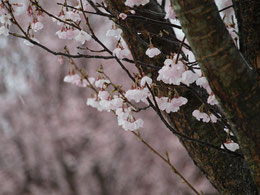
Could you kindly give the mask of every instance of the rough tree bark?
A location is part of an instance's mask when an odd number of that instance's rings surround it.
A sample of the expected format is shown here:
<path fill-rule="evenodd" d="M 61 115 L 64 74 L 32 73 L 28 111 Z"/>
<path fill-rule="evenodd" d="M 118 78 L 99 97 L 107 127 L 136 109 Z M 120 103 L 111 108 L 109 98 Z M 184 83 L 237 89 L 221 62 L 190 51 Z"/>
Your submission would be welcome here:
<path fill-rule="evenodd" d="M 180 138 L 180 140 L 195 163 L 205 174 L 210 181 L 221 194 L 258 194 L 257 190 L 259 167 L 258 161 L 259 153 L 259 146 L 257 146 L 259 139 L 259 123 L 257 119 L 260 110 L 259 105 L 259 88 L 255 79 L 257 75 L 248 66 L 237 50 L 233 46 L 232 41 L 227 33 L 215 7 L 214 1 L 174 1 L 174 5 L 187 37 L 198 60 L 209 78 L 212 79 L 211 86 L 220 99 L 229 121 L 238 138 L 246 158 L 230 154 L 221 152 L 217 150 Z M 114 22 L 123 30 L 125 42 L 126 41 L 136 63 L 136 67 L 147 75 L 151 75 L 157 86 L 155 92 L 160 95 L 168 96 L 170 91 L 176 91 L 182 96 L 188 98 L 189 103 L 181 108 L 178 113 L 164 114 L 172 126 L 181 133 L 193 138 L 198 139 L 219 146 L 225 141 L 226 135 L 223 129 L 223 124 L 220 122 L 215 125 L 203 123 L 199 122 L 191 116 L 192 111 L 198 108 L 206 99 L 206 93 L 200 89 L 193 85 L 193 90 L 184 86 L 171 86 L 156 81 L 158 70 L 152 68 L 141 66 L 140 61 L 149 64 L 153 64 L 159 68 L 163 66 L 165 56 L 178 52 L 181 43 L 175 38 L 175 34 L 171 27 L 165 24 L 164 12 L 161 6 L 154 0 L 150 0 L 150 3 L 143 7 L 136 8 L 136 14 L 128 16 L 126 20 L 122 20 L 118 17 L 114 17 Z M 113 15 L 117 16 L 122 12 L 126 13 L 130 9 L 124 6 L 124 2 L 115 0 L 107 0 L 108 9 Z M 152 60 L 145 55 L 145 52 L 149 46 L 149 37 L 152 38 L 153 45 L 161 50 L 163 54 L 161 57 L 156 57 Z M 217 31 L 220 37 L 227 39 L 227 43 L 220 40 L 217 44 L 212 43 L 212 37 Z M 192 42 L 191 33 L 192 30 L 197 33 L 197 44 L 201 45 L 203 41 L 211 40 L 202 44 L 202 49 Z M 232 59 L 224 58 L 231 49 L 235 55 Z M 210 14 L 210 21 L 212 25 L 208 26 L 205 14 Z M 196 5 L 196 3 L 201 5 L 198 9 L 191 9 L 191 5 Z M 253 180 L 247 164 L 248 162 L 256 181 Z M 209 59 L 210 58 L 214 68 L 210 67 Z M 251 105 L 256 103 L 254 109 Z M 203 97 L 198 99 L 198 94 Z M 184 23 L 185 17 L 189 17 Z M 220 68 L 222 64 L 227 66 Z M 219 109 L 214 106 L 213 110 Z M 240 92 L 246 90 L 245 94 Z M 229 68 L 227 72 L 224 68 Z M 248 101 L 248 105 L 243 103 Z M 161 21 L 161 24 L 155 21 Z M 247 109 L 252 110 L 249 113 Z M 209 65 L 210 69 L 206 69 Z M 254 129 L 249 131 L 246 129 Z M 223 47 L 228 47 L 222 50 Z M 219 24 L 221 28 L 217 27 Z"/>

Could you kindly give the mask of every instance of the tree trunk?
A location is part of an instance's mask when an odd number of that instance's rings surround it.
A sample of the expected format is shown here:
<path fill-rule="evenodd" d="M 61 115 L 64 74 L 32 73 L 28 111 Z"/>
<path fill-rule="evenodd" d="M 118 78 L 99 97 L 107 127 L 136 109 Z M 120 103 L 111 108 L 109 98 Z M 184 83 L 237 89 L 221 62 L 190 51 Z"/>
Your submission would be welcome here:
<path fill-rule="evenodd" d="M 167 85 L 161 82 L 156 81 L 158 74 L 158 69 L 148 68 L 137 62 L 143 62 L 147 64 L 152 64 L 158 68 L 162 67 L 166 55 L 173 53 L 178 53 L 180 42 L 176 39 L 172 28 L 165 24 L 164 11 L 155 0 L 150 0 L 150 3 L 143 7 L 137 7 L 135 16 L 130 14 L 124 21 L 118 17 L 119 13 L 129 13 L 129 8 L 124 6 L 123 1 L 111 0 L 107 0 L 108 10 L 115 16 L 114 21 L 123 31 L 125 39 L 136 63 L 136 67 L 147 75 L 151 75 L 157 86 L 156 93 L 160 95 L 168 96 L 169 91 L 177 90 L 180 95 L 186 97 L 189 101 L 187 105 L 183 106 L 179 112 L 165 115 L 172 126 L 179 132 L 188 136 L 214 145 L 218 147 L 225 142 L 226 134 L 223 130 L 223 123 L 211 124 L 203 123 L 198 121 L 192 117 L 192 112 L 201 105 L 207 96 L 205 92 L 194 85 L 192 90 L 184 86 L 179 86 Z M 242 157 L 222 152 L 206 146 L 181 138 L 180 140 L 195 163 L 205 174 L 210 181 L 221 194 L 257 194 L 257 189 L 247 165 Z M 161 50 L 163 54 L 152 59 L 145 55 L 145 52 L 149 46 L 149 35 L 152 39 L 153 45 Z M 202 99 L 197 97 L 202 94 Z"/>
<path fill-rule="evenodd" d="M 257 79 L 257 73 L 253 66 L 249 64 L 235 46 L 225 26 L 220 17 L 216 6 L 213 0 L 206 1 L 200 0 L 190 1 L 176 0 L 171 2 L 173 2 L 176 13 L 181 23 L 186 36 L 200 65 L 207 77 L 214 94 L 218 97 L 227 118 L 238 139 L 239 144 L 247 161 L 256 184 L 260 189 L 260 124 L 259 120 L 260 112 L 260 88 Z"/>

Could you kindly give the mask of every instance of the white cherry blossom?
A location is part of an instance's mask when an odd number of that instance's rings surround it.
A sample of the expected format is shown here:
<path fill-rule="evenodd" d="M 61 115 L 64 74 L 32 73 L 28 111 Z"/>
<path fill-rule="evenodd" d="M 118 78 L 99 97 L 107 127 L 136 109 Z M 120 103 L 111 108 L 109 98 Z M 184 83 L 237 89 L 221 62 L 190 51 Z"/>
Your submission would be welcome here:
<path fill-rule="evenodd" d="M 198 74 L 195 74 L 197 73 L 190 71 L 192 70 L 188 70 L 182 73 L 182 75 L 181 82 L 186 85 L 188 86 L 194 82 L 199 78 Z"/>
<path fill-rule="evenodd" d="M 107 91 L 103 90 L 100 90 L 98 94 L 98 97 L 102 100 L 108 100 L 108 99 L 110 95 Z"/>
<path fill-rule="evenodd" d="M 103 112 L 103 109 L 98 100 L 96 96 L 92 98 L 88 98 L 86 103 L 87 105 L 97 109 L 97 110 L 101 112 L 102 110 Z"/>
<path fill-rule="evenodd" d="M 139 120 L 132 121 L 128 121 L 126 120 L 122 122 L 122 127 L 125 129 L 123 130 L 129 131 L 127 130 L 132 131 L 137 130 L 143 127 L 144 123 L 145 122 L 141 119 L 137 119 Z"/>
<path fill-rule="evenodd" d="M 168 113 L 173 112 L 177 112 L 180 108 L 180 106 L 184 105 L 189 101 L 186 98 L 182 97 L 181 97 L 170 99 L 167 97 L 159 97 L 161 98 L 156 97 L 156 101 L 160 110 L 165 111 Z"/>
<path fill-rule="evenodd" d="M 81 77 L 77 74 L 72 74 L 70 73 L 64 77 L 64 82 L 75 84 L 79 81 L 80 81 Z"/>
<path fill-rule="evenodd" d="M 59 38 L 62 39 L 69 39 L 69 40 L 73 39 L 78 35 L 79 31 L 79 30 L 70 29 L 66 29 L 64 30 L 60 30 L 56 32 L 56 36 L 57 34 Z"/>
<path fill-rule="evenodd" d="M 143 5 L 145 5 L 151 1 L 149 0 L 126 0 L 125 5 L 131 7 Z"/>
<path fill-rule="evenodd" d="M 202 122 L 206 122 L 207 123 L 211 121 L 212 123 L 216 123 L 217 121 L 217 117 L 213 114 L 208 115 L 207 113 L 202 112 L 199 110 L 194 110 L 192 114 L 196 119 L 200 121 L 202 118 Z"/>
<path fill-rule="evenodd" d="M 224 144 L 227 149 L 234 152 L 235 151 L 239 149 L 239 145 L 231 140 L 232 141 L 228 141 L 225 143 Z M 222 145 L 221 144 L 221 148 L 224 149 L 224 146 Z"/>

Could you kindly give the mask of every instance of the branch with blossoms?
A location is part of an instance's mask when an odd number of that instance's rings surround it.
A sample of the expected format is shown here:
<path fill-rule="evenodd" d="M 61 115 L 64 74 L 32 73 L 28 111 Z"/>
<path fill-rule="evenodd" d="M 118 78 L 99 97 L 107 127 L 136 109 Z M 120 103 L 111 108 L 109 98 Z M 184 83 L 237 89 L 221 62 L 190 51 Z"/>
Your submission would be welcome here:
<path fill-rule="evenodd" d="M 170 33 L 166 30 L 162 31 L 158 34 L 154 33 L 145 34 L 145 31 L 140 31 L 130 28 L 127 22 L 130 20 L 134 22 L 141 21 L 144 23 L 154 24 L 171 28 L 181 29 L 182 28 L 172 22 L 177 19 L 171 5 L 168 6 L 164 15 L 160 13 L 152 12 L 152 13 L 164 18 L 159 20 L 138 14 L 141 12 L 147 14 L 151 12 L 144 10 L 137 9 L 138 6 L 144 6 L 149 3 L 149 0 L 138 1 L 132 0 L 125 1 L 124 6 L 128 7 L 122 12 L 113 12 L 104 4 L 98 4 L 94 1 L 78 0 L 76 6 L 70 5 L 66 2 L 57 4 L 60 11 L 56 16 L 46 10 L 36 0 L 30 0 L 27 7 L 27 16 L 30 21 L 28 25 L 22 25 L 18 20 L 16 14 L 16 8 L 23 6 L 18 3 L 11 3 L 5 0 L 1 0 L 0 20 L 1 24 L 0 31 L 0 35 L 8 36 L 9 34 L 16 37 L 24 39 L 24 44 L 28 46 L 38 46 L 50 53 L 59 56 L 68 57 L 70 64 L 70 69 L 68 74 L 64 79 L 65 82 L 75 84 L 81 87 L 88 87 L 94 90 L 95 94 L 87 100 L 87 105 L 91 106 L 101 111 L 112 111 L 117 117 L 118 125 L 127 131 L 134 131 L 144 127 L 144 123 L 142 119 L 136 119 L 135 113 L 151 107 L 158 115 L 167 128 L 181 139 L 189 141 L 204 147 L 211 148 L 217 151 L 235 155 L 241 157 L 236 151 L 239 147 L 230 137 L 231 133 L 229 129 L 226 138 L 226 142 L 217 146 L 201 140 L 190 137 L 178 131 L 176 127 L 167 122 L 162 113 L 169 115 L 180 111 L 189 104 L 189 98 L 179 95 L 178 88 L 184 88 L 195 94 L 201 100 L 201 105 L 191 113 L 191 117 L 195 120 L 205 123 L 217 124 L 224 130 L 230 128 L 223 115 L 217 107 L 218 103 L 205 77 L 201 72 L 197 62 L 191 62 L 189 56 L 192 53 L 185 53 L 184 49 L 191 51 L 190 46 L 185 42 L 185 38 L 180 40 L 174 36 L 170 37 L 164 36 Z M 60 28 L 56 33 L 57 37 L 62 40 L 66 40 L 75 41 L 82 45 L 92 40 L 102 50 L 94 50 L 87 47 L 81 52 L 88 51 L 94 53 L 99 53 L 99 55 L 92 55 L 79 53 L 75 54 L 70 53 L 67 46 L 65 46 L 65 52 L 57 52 L 42 44 L 36 37 L 37 33 L 44 30 L 44 25 L 40 21 L 43 14 L 53 20 Z M 104 70 L 100 70 L 98 78 L 91 77 L 85 73 L 84 69 L 79 68 L 73 60 L 75 58 L 114 59 L 117 63 L 125 72 L 132 82 L 132 88 L 125 91 L 118 85 L 113 83 Z M 113 21 L 115 25 L 105 33 L 107 37 L 116 40 L 116 47 L 112 50 L 99 38 L 89 21 L 89 14 L 106 18 Z M 132 58 L 133 52 L 130 52 L 124 37 L 123 29 L 137 40 L 146 50 L 143 54 L 149 63 L 140 61 Z M 157 46 L 156 40 L 162 40 L 170 44 L 174 43 L 178 47 L 178 51 L 169 54 Z M 129 62 L 136 65 L 139 73 L 133 74 L 127 68 L 123 62 Z M 226 26 L 233 35 L 236 41 L 234 26 L 233 23 Z M 163 86 L 165 89 L 165 94 L 155 90 L 157 86 Z M 163 64 L 158 65 L 152 61 L 159 58 L 163 60 Z M 150 75 L 145 73 L 144 69 L 151 69 L 155 74 Z M 14 31 L 10 31 L 12 25 L 18 27 L 18 32 Z M 142 107 L 137 106 L 140 102 L 148 106 Z"/>
<path fill-rule="evenodd" d="M 56 16 L 48 12 L 40 6 L 37 1 L 30 0 L 30 3 L 27 9 L 28 16 L 33 18 L 31 23 L 28 28 L 27 33 L 25 31 L 17 21 L 14 15 L 14 11 L 13 6 L 19 6 L 19 4 L 11 5 L 8 1 L 6 2 L 2 1 L 1 8 L 6 8 L 10 15 L 6 14 L 3 15 L 5 24 L 9 25 L 11 24 L 8 19 L 16 25 L 24 35 L 24 36 L 14 33 L 10 33 L 11 35 L 26 39 L 24 43 L 30 46 L 37 45 L 42 48 L 55 55 L 65 56 L 71 58 L 85 58 L 108 59 L 114 58 L 125 71 L 132 80 L 134 80 L 134 78 L 121 62 L 121 60 L 134 63 L 131 59 L 126 58 L 130 53 L 126 47 L 119 42 L 116 49 L 112 52 L 98 39 L 90 25 L 87 18 L 86 13 L 90 13 L 93 14 L 94 12 L 88 12 L 84 11 L 87 5 L 87 1 L 85 4 L 80 0 L 78 7 L 69 6 L 66 4 L 58 4 L 62 6 L 62 11 Z M 99 45 L 103 47 L 103 51 L 107 52 L 111 56 L 77 54 L 77 55 L 66 53 L 53 51 L 41 44 L 34 36 L 34 34 L 29 34 L 30 30 L 36 33 L 44 27 L 38 20 L 36 16 L 41 16 L 43 12 L 56 21 L 62 26 L 62 29 L 56 33 L 60 39 L 75 39 L 83 44 L 93 38 Z M 159 74 L 157 80 L 172 85 L 179 85 L 181 83 L 189 87 L 195 80 L 197 85 L 205 89 L 210 95 L 207 101 L 208 105 L 214 105 L 218 103 L 207 82 L 205 77 L 199 77 L 197 73 L 193 69 L 195 68 L 187 65 L 191 62 L 186 62 L 178 59 L 182 48 L 184 44 L 184 40 L 178 42 L 182 43 L 176 58 L 172 57 L 165 60 L 164 65 L 159 71 Z M 171 100 L 167 97 L 157 97 L 157 104 L 159 105 L 159 109 L 168 113 L 179 111 L 179 106 L 174 105 L 174 99 Z M 197 120 L 202 120 L 202 122 L 209 122 L 216 123 L 219 115 L 216 116 L 209 111 L 203 113 L 203 106 L 199 109 L 194 111 L 192 114 Z M 99 7 L 103 8 L 104 10 L 108 11 L 104 5 L 95 5 L 92 1 L 88 1 L 95 10 L 97 15 L 113 18 L 121 17 L 121 21 L 125 20 L 128 16 L 123 14 L 116 16 L 112 15 L 112 13 L 107 14 L 101 11 Z M 147 45 L 150 45 L 145 54 L 151 58 L 153 58 L 161 54 L 161 51 L 152 44 L 151 39 L 149 43 L 145 43 L 145 40 L 141 40 Z M 77 22 L 81 21 L 80 12 L 83 13 L 86 23 L 89 28 L 91 35 L 82 30 Z M 119 29 L 113 29 L 107 31 L 106 35 L 118 38 L 123 31 Z M 175 19 L 175 14 L 170 6 L 165 17 L 167 19 Z M 127 93 L 131 102 L 136 96 L 136 88 L 133 95 L 130 89 Z M 142 98 L 149 97 L 147 92 L 141 95 L 141 99 L 135 99 L 138 103 Z M 160 21 L 155 21 L 161 24 L 165 24 L 165 22 Z M 186 100 L 179 105 L 187 104 L 187 100 Z M 132 17 L 147 20 L 147 18 L 138 17 Z M 140 38 L 137 31 L 133 33 Z M 130 4 L 130 8 L 138 4 Z M 116 21 L 113 21 L 119 25 L 123 25 Z M 6 28 L 3 34 L 7 35 Z M 148 67 L 156 67 L 153 64 Z M 70 8 L 75 11 L 69 11 Z M 141 65 L 146 66 L 146 63 Z M 141 71 L 140 74 L 144 74 Z"/>

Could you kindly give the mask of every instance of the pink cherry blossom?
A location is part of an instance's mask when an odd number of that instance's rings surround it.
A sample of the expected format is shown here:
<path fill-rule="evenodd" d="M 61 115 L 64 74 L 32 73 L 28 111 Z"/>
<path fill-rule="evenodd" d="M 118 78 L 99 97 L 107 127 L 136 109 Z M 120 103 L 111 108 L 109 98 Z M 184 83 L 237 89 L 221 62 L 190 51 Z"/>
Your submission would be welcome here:
<path fill-rule="evenodd" d="M 179 61 L 178 62 L 176 65 L 172 59 L 166 59 L 164 63 L 165 65 L 158 71 L 159 75 L 158 74 L 157 80 L 160 81 L 160 80 L 167 84 L 181 85 L 180 84 L 180 83 L 182 80 L 182 74 L 184 73 L 185 69 L 185 67 L 183 63 Z"/>
<path fill-rule="evenodd" d="M 132 89 L 127 91 L 125 95 L 125 97 L 129 100 L 133 100 L 138 103 L 139 102 L 142 100 L 146 99 L 149 95 L 150 97 L 150 92 L 148 88 L 138 88 L 140 89 L 136 88 L 138 89 Z"/>
<path fill-rule="evenodd" d="M 145 54 L 151 58 L 152 58 L 160 54 L 161 52 L 158 48 L 152 47 L 151 47 L 147 49 L 145 53 Z"/>
<path fill-rule="evenodd" d="M 77 22 L 81 20 L 80 16 L 77 12 L 73 11 L 66 11 L 65 14 L 65 19 L 68 20 L 72 20 L 73 22 Z"/>
<path fill-rule="evenodd" d="M 35 23 L 34 21 L 31 25 L 32 30 L 35 32 L 39 31 L 39 30 L 43 29 L 44 26 L 41 22 L 37 21 Z"/>
<path fill-rule="evenodd" d="M 124 20 L 127 18 L 127 14 L 123 13 L 121 13 L 120 12 L 119 17 Z"/>
<path fill-rule="evenodd" d="M 199 78 L 198 74 L 195 74 L 197 73 L 190 71 L 192 70 L 188 70 L 182 73 L 182 75 L 181 82 L 186 85 L 188 86 L 194 82 Z"/>
<path fill-rule="evenodd" d="M 105 79 L 100 79 L 95 81 L 95 86 L 99 88 L 104 88 L 102 89 L 106 88 L 107 84 L 110 84 L 110 81 Z"/>
<path fill-rule="evenodd" d="M 64 62 L 64 60 L 63 56 L 59 56 L 58 58 L 58 62 L 61 64 L 65 63 Z"/>
<path fill-rule="evenodd" d="M 196 85 L 197 85 L 205 89 L 207 89 L 205 90 L 209 93 L 207 94 L 211 94 L 212 91 L 206 78 L 207 77 L 201 77 L 196 80 Z"/>
<path fill-rule="evenodd" d="M 107 91 L 101 90 L 100 90 L 98 94 L 98 97 L 102 100 L 107 100 L 108 99 L 110 95 Z"/>
<path fill-rule="evenodd" d="M 56 32 L 56 33 L 60 39 L 69 39 L 69 40 L 73 39 L 77 36 L 79 32 L 78 30 L 70 29 L 66 29 L 64 30 L 60 30 Z"/>
<path fill-rule="evenodd" d="M 214 114 L 210 114 L 209 117 L 210 117 L 210 121 L 213 123 L 216 123 L 217 122 L 217 118 Z"/>
<path fill-rule="evenodd" d="M 64 82 L 66 82 L 70 83 L 75 84 L 82 79 L 81 78 L 78 74 L 69 74 L 64 77 Z"/>
<path fill-rule="evenodd" d="M 207 103 L 211 105 L 217 105 L 218 103 L 217 99 L 216 99 L 214 94 L 213 94 L 209 95 L 209 96 L 207 100 Z"/>
<path fill-rule="evenodd" d="M 91 35 L 90 35 L 86 32 L 82 30 L 78 33 L 78 35 L 74 37 L 75 40 L 81 42 L 81 44 L 84 44 L 86 40 L 87 41 L 88 41 L 92 39 Z"/>
<path fill-rule="evenodd" d="M 200 121 L 202 118 L 202 121 L 207 123 L 211 120 L 210 119 L 209 115 L 203 112 L 201 112 L 198 110 L 194 110 L 192 113 L 192 114 L 196 119 Z"/>
<path fill-rule="evenodd" d="M 113 54 L 115 56 L 120 59 L 122 59 L 128 57 L 130 55 L 130 51 L 129 50 L 125 48 L 118 47 L 114 49 Z"/>
<path fill-rule="evenodd" d="M 149 85 L 153 84 L 152 83 L 152 79 L 147 76 L 144 76 L 141 80 L 140 85 L 141 87 L 145 87 L 146 83 Z"/>

